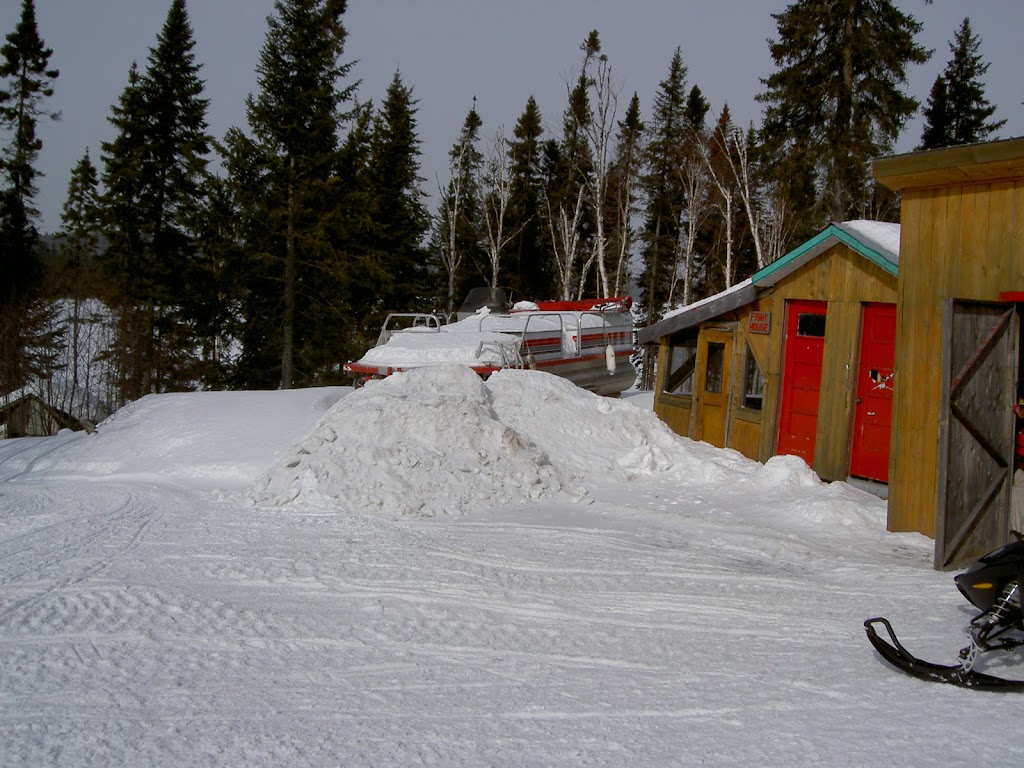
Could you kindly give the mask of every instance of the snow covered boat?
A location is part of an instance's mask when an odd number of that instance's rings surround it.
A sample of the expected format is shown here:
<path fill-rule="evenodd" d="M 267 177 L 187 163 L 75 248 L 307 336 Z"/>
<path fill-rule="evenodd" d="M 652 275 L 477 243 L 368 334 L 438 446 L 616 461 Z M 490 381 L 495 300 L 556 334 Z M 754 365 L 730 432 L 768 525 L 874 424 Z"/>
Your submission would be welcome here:
<path fill-rule="evenodd" d="M 384 377 L 396 372 L 429 365 L 465 364 L 484 377 L 502 368 L 526 368 L 547 371 L 566 378 L 583 388 L 604 395 L 617 395 L 632 385 L 637 375 L 631 361 L 634 348 L 630 297 L 552 302 L 520 302 L 509 307 L 502 290 L 474 289 L 451 322 L 444 322 L 439 315 L 426 313 L 390 313 L 375 344 L 360 360 L 347 363 L 344 369 L 367 379 Z"/>

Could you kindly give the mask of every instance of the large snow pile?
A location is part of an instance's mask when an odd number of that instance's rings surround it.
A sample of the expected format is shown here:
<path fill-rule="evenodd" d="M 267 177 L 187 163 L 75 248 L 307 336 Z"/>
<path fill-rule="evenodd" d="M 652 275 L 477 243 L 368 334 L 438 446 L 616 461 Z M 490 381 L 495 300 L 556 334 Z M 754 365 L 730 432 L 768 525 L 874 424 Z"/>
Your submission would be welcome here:
<path fill-rule="evenodd" d="M 486 382 L 466 366 L 439 366 L 416 369 L 373 382 L 334 405 L 313 431 L 255 483 L 250 495 L 257 504 L 274 506 L 329 501 L 347 509 L 397 515 L 457 514 L 476 507 L 557 495 L 583 500 L 587 494 L 584 480 L 615 473 L 619 478 L 672 467 L 712 476 L 721 472 L 721 457 L 698 458 L 650 412 L 582 390 L 566 380 L 543 372 L 509 370 L 498 372 Z"/>
<path fill-rule="evenodd" d="M 877 525 L 878 519 L 863 520 L 863 499 L 847 504 L 842 495 L 853 489 L 825 486 L 801 460 L 782 456 L 762 466 L 733 451 L 725 451 L 675 435 L 653 412 L 582 390 L 566 380 L 543 372 L 503 370 L 484 381 L 467 367 L 454 365 L 416 369 L 370 383 L 335 404 L 308 435 L 289 450 L 253 484 L 248 495 L 258 506 L 327 505 L 339 510 L 395 516 L 429 516 L 463 513 L 483 507 L 554 496 L 589 502 L 591 489 L 604 482 L 628 482 L 641 476 L 660 475 L 693 488 L 718 489 L 725 494 L 754 492 L 789 498 L 799 522 L 801 503 L 817 525 L 834 516 L 841 522 L 848 505 L 857 521 Z"/>

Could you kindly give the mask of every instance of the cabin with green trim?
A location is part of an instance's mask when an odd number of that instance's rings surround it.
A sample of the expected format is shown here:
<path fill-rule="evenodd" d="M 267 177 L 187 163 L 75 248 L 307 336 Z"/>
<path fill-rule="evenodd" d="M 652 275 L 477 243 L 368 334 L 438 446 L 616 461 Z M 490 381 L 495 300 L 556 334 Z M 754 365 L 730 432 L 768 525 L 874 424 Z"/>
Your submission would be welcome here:
<path fill-rule="evenodd" d="M 777 454 L 801 455 L 825 481 L 859 477 L 873 482 L 883 496 L 889 475 L 889 449 L 900 225 L 870 221 L 851 221 L 831 225 L 807 242 L 728 290 L 687 307 L 640 331 L 639 343 L 658 346 L 655 411 L 677 434 L 733 449 L 762 462 Z"/>

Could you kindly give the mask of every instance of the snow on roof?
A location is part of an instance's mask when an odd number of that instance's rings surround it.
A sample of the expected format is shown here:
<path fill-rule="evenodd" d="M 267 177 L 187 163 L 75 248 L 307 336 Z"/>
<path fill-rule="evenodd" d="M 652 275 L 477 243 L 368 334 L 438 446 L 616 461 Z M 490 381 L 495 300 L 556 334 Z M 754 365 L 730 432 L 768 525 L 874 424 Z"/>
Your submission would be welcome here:
<path fill-rule="evenodd" d="M 900 244 L 900 224 L 894 223 L 869 220 L 853 220 L 836 224 L 836 226 L 898 265 Z"/>

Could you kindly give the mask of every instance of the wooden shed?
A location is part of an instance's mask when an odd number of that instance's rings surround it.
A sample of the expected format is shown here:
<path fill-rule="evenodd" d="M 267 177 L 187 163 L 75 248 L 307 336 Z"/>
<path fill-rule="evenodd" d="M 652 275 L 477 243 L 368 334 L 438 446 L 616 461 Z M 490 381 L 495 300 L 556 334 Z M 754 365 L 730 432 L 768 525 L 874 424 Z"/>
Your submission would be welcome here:
<path fill-rule="evenodd" d="M 678 434 L 736 450 L 762 462 L 778 453 L 802 456 L 823 479 L 832 480 L 855 476 L 886 484 L 889 470 L 889 442 L 900 225 L 863 221 L 832 224 L 810 240 L 731 289 L 690 306 L 639 332 L 641 344 L 658 344 L 658 368 L 654 410 Z"/>
<path fill-rule="evenodd" d="M 0 439 L 6 438 L 52 436 L 62 429 L 79 430 L 85 428 L 81 420 L 47 403 L 35 394 L 20 392 L 17 396 L 0 399 Z"/>
<path fill-rule="evenodd" d="M 918 531 L 936 538 L 935 567 L 954 568 L 1009 540 L 1016 440 L 1021 425 L 1013 410 L 1024 395 L 1019 349 L 1018 317 L 1024 300 L 1024 138 L 882 158 L 874 162 L 874 178 L 901 194 L 901 231 L 892 452 L 888 521 L 890 531 Z"/>

